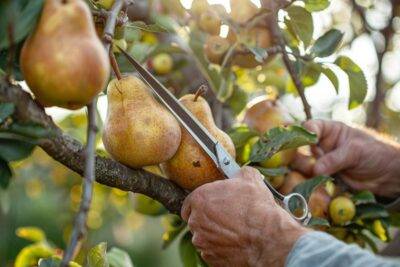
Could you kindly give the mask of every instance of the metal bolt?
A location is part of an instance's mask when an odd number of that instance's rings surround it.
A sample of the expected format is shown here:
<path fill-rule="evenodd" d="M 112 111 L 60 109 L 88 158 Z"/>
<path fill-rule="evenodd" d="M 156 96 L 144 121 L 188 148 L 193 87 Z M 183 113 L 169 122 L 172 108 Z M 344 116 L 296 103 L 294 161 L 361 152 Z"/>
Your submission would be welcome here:
<path fill-rule="evenodd" d="M 224 158 L 223 162 L 225 165 L 229 165 L 230 164 L 230 160 L 228 158 Z"/>

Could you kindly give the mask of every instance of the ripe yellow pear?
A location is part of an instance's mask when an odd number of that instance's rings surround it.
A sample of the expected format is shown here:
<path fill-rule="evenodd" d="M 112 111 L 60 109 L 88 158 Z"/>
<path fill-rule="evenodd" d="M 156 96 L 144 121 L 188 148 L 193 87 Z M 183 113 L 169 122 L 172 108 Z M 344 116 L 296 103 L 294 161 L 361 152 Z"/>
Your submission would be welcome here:
<path fill-rule="evenodd" d="M 20 63 L 22 72 L 29 87 L 43 106 L 57 106 L 70 109 L 77 109 L 89 103 L 105 86 L 109 76 L 110 66 L 108 56 L 101 42 L 97 36 L 93 20 L 89 10 L 83 0 L 69 0 L 64 3 L 60 0 L 46 0 L 37 26 L 32 34 L 25 43 L 21 52 Z"/>
<path fill-rule="evenodd" d="M 218 169 L 210 158 L 188 132 L 182 127 L 182 136 L 181 143 L 175 155 L 168 161 L 161 165 L 164 172 L 168 177 L 182 187 L 186 189 L 192 190 L 201 185 L 210 182 L 223 178 L 223 174 Z M 180 101 L 199 121 L 209 132 L 213 136 L 217 139 L 231 155 L 233 157 L 235 157 L 235 149 L 232 141 L 229 136 L 216 126 L 209 106 L 205 99 L 200 96 L 197 97 L 191 93 L 182 97 Z"/>
<path fill-rule="evenodd" d="M 158 164 L 170 159 L 176 152 L 180 143 L 181 137 L 181 133 L 179 124 L 172 114 L 154 98 L 152 94 L 144 83 L 138 78 L 134 76 L 127 76 L 119 80 L 115 79 L 110 82 L 107 89 L 108 107 L 102 138 L 106 151 L 116 160 L 130 167 L 136 168 L 145 166 Z"/>

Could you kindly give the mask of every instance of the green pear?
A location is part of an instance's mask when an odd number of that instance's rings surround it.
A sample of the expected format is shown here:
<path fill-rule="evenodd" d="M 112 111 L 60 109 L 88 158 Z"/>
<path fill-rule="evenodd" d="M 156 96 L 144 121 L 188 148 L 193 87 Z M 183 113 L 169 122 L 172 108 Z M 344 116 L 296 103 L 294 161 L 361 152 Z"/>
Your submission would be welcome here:
<path fill-rule="evenodd" d="M 175 155 L 168 161 L 162 164 L 161 166 L 167 177 L 175 182 L 182 187 L 186 189 L 192 190 L 201 185 L 224 177 L 222 173 L 218 169 L 215 164 L 203 149 L 199 145 L 191 135 L 181 125 L 182 134 L 181 143 Z M 233 158 L 235 157 L 235 150 L 233 142 L 228 135 L 216 126 L 209 106 L 205 99 L 200 96 L 196 96 L 192 94 L 189 94 L 182 97 L 180 101 L 198 120 L 209 132 L 216 140 L 220 142 Z"/>
<path fill-rule="evenodd" d="M 94 23 L 89 9 L 83 0 L 68 0 L 64 2 L 60 0 L 46 0 L 38 23 L 34 31 L 24 44 L 21 52 L 20 63 L 22 72 L 29 87 L 40 104 L 46 107 L 51 106 L 57 106 L 69 109 L 77 109 L 88 104 L 105 86 L 109 78 L 110 67 L 108 55 L 96 34 Z"/>
<path fill-rule="evenodd" d="M 169 111 L 156 100 L 146 85 L 138 78 L 134 76 L 125 76 L 121 80 L 113 79 L 109 84 L 107 90 L 108 108 L 102 138 L 105 149 L 114 159 L 130 167 L 135 168 L 152 165 L 155 165 L 168 160 L 174 155 L 178 148 L 181 140 L 181 130 L 178 122 Z"/>

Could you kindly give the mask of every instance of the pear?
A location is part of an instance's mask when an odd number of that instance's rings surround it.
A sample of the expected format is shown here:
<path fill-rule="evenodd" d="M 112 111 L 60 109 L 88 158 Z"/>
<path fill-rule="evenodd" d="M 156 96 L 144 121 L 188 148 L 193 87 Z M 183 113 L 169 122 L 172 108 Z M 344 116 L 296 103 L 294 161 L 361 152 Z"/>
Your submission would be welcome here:
<path fill-rule="evenodd" d="M 191 135 L 181 126 L 182 134 L 181 143 L 175 155 L 168 161 L 161 165 L 162 168 L 167 177 L 175 182 L 180 186 L 186 189 L 192 190 L 201 185 L 210 182 L 220 179 L 224 177 L 214 163 L 203 149 L 199 145 Z M 209 106 L 205 99 L 200 96 L 192 94 L 189 94 L 182 97 L 180 101 L 198 120 L 209 132 L 229 153 L 234 159 L 235 155 L 235 149 L 232 141 L 229 136 L 216 126 Z"/>
<path fill-rule="evenodd" d="M 248 105 L 243 122 L 251 128 L 263 134 L 275 127 L 281 126 L 285 126 L 289 125 L 293 123 L 293 121 L 290 117 L 289 113 L 279 105 L 275 99 L 271 99 L 267 96 L 261 96 L 256 98 Z M 276 168 L 289 165 L 294 159 L 296 154 L 296 149 L 287 150 L 281 151 L 273 155 L 270 159 L 260 162 L 260 165 L 267 168 Z"/>
<path fill-rule="evenodd" d="M 105 86 L 109 76 L 110 68 L 108 55 L 97 35 L 90 11 L 84 1 L 78 0 L 68 0 L 64 2 L 60 0 L 46 0 L 35 30 L 25 42 L 21 52 L 20 63 L 22 72 L 29 87 L 35 95 L 38 102 L 45 107 L 52 106 L 57 106 L 69 109 L 77 109 L 88 104 Z"/>
<path fill-rule="evenodd" d="M 179 146 L 181 138 L 181 130 L 178 122 L 168 110 L 157 101 L 144 83 L 138 78 L 134 76 L 125 76 L 121 80 L 113 79 L 109 84 L 107 90 L 108 108 L 102 138 L 105 149 L 110 154 L 112 158 L 130 167 L 135 168 L 151 165 L 155 165 L 170 159 L 175 153 Z"/>
<path fill-rule="evenodd" d="M 229 15 L 230 19 L 231 19 L 240 24 L 244 24 L 254 17 L 259 11 L 258 7 L 253 3 L 249 0 L 230 0 L 230 3 L 231 11 Z"/>

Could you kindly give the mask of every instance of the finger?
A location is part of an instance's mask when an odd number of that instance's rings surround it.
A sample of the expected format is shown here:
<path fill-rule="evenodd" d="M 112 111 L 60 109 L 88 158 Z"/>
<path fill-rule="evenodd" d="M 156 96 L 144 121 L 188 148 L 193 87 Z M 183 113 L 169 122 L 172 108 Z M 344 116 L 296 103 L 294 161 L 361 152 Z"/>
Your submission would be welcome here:
<path fill-rule="evenodd" d="M 352 158 L 353 152 L 344 147 L 340 147 L 325 155 L 318 159 L 313 168 L 314 175 L 330 175 L 341 171 L 351 166 L 356 158 Z"/>
<path fill-rule="evenodd" d="M 296 153 L 296 155 L 291 165 L 292 168 L 299 171 L 307 176 L 311 176 L 313 171 L 313 167 L 316 161 L 315 158 L 301 153 Z"/>
<path fill-rule="evenodd" d="M 344 123 L 325 120 L 309 120 L 303 124 L 304 128 L 315 133 L 319 136 L 319 141 L 318 146 L 323 150 L 319 151 L 315 150 L 312 152 L 317 152 L 316 156 L 321 156 L 321 152 L 327 153 L 336 148 L 339 138 L 340 140 L 345 132 L 346 127 Z"/>
<path fill-rule="evenodd" d="M 237 178 L 242 179 L 248 181 L 260 181 L 262 180 L 262 176 L 260 172 L 257 169 L 247 166 L 241 168 L 240 172 L 234 175 L 234 178 Z"/>
<path fill-rule="evenodd" d="M 182 205 L 181 210 L 181 215 L 182 219 L 186 222 L 188 221 L 191 214 L 191 194 L 187 196 Z"/>

